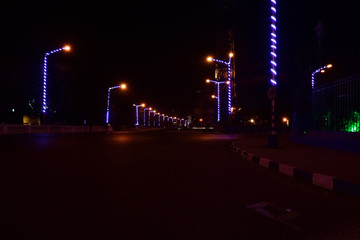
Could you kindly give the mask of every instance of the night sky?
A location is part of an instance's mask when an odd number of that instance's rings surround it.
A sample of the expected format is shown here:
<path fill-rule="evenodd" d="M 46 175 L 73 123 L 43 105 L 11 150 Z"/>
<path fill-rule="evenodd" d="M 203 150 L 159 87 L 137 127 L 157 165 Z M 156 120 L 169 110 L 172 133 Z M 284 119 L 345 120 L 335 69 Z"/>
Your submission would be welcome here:
<path fill-rule="evenodd" d="M 18 112 L 28 112 L 28 102 L 34 99 L 33 108 L 39 112 L 42 93 L 42 65 L 45 52 L 70 44 L 72 48 L 72 52 L 55 54 L 49 57 L 48 96 L 66 124 L 82 124 L 84 119 L 93 124 L 103 124 L 105 113 L 107 88 L 125 81 L 128 85 L 128 91 L 114 93 L 112 101 L 118 103 L 118 109 L 125 108 L 131 109 L 133 103 L 145 102 L 164 113 L 183 116 L 191 113 L 199 97 L 201 90 L 208 87 L 204 82 L 205 78 L 213 77 L 214 68 L 205 62 L 206 57 L 215 52 L 216 35 L 227 28 L 231 28 L 235 35 L 236 80 L 238 87 L 238 103 L 240 107 L 249 108 L 255 112 L 259 109 L 267 108 L 266 90 L 269 85 L 269 1 L 261 0 L 243 0 L 233 1 L 230 11 L 223 11 L 221 0 L 213 1 L 110 1 L 74 3 L 64 1 L 44 3 L 15 1 L 1 3 L 1 42 L 0 69 L 1 73 L 0 104 L 0 122 L 9 122 L 9 115 L 13 107 Z M 320 20 L 324 23 L 323 48 L 323 61 L 334 63 L 333 75 L 341 77 L 359 72 L 360 54 L 357 11 L 358 7 L 356 1 L 316 1 L 312 0 L 294 1 L 278 0 L 278 7 L 279 99 L 278 110 L 287 114 L 291 113 L 292 91 L 299 64 L 306 65 L 309 69 L 317 67 L 317 41 L 314 29 Z M 307 57 L 304 64 L 299 62 L 304 53 Z"/>

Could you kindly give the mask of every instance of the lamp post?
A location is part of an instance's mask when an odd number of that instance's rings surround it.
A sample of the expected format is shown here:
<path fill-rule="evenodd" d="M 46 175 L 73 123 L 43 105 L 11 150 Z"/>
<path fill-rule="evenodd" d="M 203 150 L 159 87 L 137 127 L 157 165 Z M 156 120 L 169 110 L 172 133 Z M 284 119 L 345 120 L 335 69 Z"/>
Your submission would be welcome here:
<path fill-rule="evenodd" d="M 45 114 L 46 114 L 47 108 L 47 57 L 51 55 L 52 54 L 62 51 L 66 51 L 67 52 L 71 50 L 70 46 L 68 45 L 65 46 L 45 53 L 43 65 L 43 88 L 42 107 L 42 113 Z"/>
<path fill-rule="evenodd" d="M 136 121 L 135 126 L 139 126 L 139 119 L 138 108 L 141 107 L 145 107 L 145 104 L 143 103 L 138 105 L 134 104 L 133 105 L 136 109 Z"/>
<path fill-rule="evenodd" d="M 207 58 L 207 61 L 210 62 L 214 62 L 223 64 L 227 66 L 227 81 L 229 81 L 228 88 L 228 112 L 229 116 L 231 113 L 232 97 L 231 80 L 231 60 L 233 56 L 233 53 L 229 53 L 229 59 L 227 62 L 222 60 L 217 59 L 210 57 Z"/>
<path fill-rule="evenodd" d="M 330 68 L 332 68 L 332 64 L 329 64 L 327 65 L 317 69 L 313 72 L 312 71 L 311 78 L 311 83 L 312 89 L 314 89 L 315 81 L 315 74 L 320 73 L 318 72 L 324 73 L 325 71 L 325 69 Z"/>
<path fill-rule="evenodd" d="M 120 84 L 120 85 L 108 88 L 107 103 L 106 118 L 106 124 L 109 124 L 109 119 L 110 103 L 110 94 L 111 90 L 119 88 L 122 90 L 124 90 L 128 87 L 127 86 L 126 84 Z"/>
<path fill-rule="evenodd" d="M 149 110 L 149 111 L 153 109 L 150 107 L 148 108 L 144 108 L 143 119 L 144 119 L 143 122 L 143 126 L 146 126 L 146 116 L 145 111 L 148 110 Z"/>
<path fill-rule="evenodd" d="M 230 81 L 218 81 L 207 79 L 206 78 L 206 83 L 210 83 L 211 82 L 216 84 L 217 86 L 217 96 L 214 98 L 217 98 L 217 122 L 220 122 L 220 84 L 221 84 L 225 83 L 229 85 L 230 83 Z"/>
<path fill-rule="evenodd" d="M 276 6 L 276 0 L 271 0 L 270 9 L 271 14 L 270 19 L 270 27 L 271 31 L 270 36 L 270 50 L 271 48 L 270 56 L 271 54 L 270 64 L 271 68 L 270 69 L 271 74 L 270 85 L 271 85 L 268 91 L 268 96 L 270 100 L 271 98 L 271 136 L 269 136 L 268 141 L 268 145 L 271 147 L 276 147 L 277 145 L 277 139 L 275 129 L 275 101 L 276 93 L 277 77 L 277 73 L 276 69 L 277 65 L 277 61 L 276 60 L 277 56 L 276 52 L 277 48 L 277 43 L 276 39 L 277 37 L 276 31 L 277 29 L 276 25 L 277 21 L 276 15 L 277 11 Z"/>
<path fill-rule="evenodd" d="M 155 114 L 156 110 L 149 110 L 148 113 L 148 125 L 150 128 L 151 124 L 151 112 L 154 112 Z"/>
<path fill-rule="evenodd" d="M 156 119 L 155 118 L 157 114 L 158 118 L 158 121 L 157 126 L 160 127 L 161 125 L 161 118 L 162 114 L 158 112 L 154 112 L 154 127 L 156 127 Z"/>

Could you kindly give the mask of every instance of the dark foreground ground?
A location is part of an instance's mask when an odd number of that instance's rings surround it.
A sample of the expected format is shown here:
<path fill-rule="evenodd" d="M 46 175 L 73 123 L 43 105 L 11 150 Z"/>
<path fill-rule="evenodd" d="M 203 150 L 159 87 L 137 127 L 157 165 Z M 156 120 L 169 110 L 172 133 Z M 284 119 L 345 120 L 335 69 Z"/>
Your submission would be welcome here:
<path fill-rule="evenodd" d="M 5 239 L 266 239 L 360 239 L 360 205 L 358 199 L 333 193 L 259 167 L 249 162 L 239 160 L 238 156 L 231 151 L 231 141 L 236 138 L 246 142 L 246 137 L 238 136 L 166 131 L 102 134 L 50 135 L 34 135 L 0 136 L 1 197 L 0 238 Z"/>

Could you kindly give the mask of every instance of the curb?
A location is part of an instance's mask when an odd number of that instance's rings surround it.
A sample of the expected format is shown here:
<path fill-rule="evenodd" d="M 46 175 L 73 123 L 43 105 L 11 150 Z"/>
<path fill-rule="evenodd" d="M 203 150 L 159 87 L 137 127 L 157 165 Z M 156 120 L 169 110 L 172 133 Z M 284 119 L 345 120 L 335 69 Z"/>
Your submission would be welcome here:
<path fill-rule="evenodd" d="M 305 171 L 294 166 L 279 163 L 275 161 L 265 158 L 261 158 L 252 153 L 243 150 L 239 147 L 237 142 L 233 142 L 232 145 L 234 151 L 240 154 L 240 159 L 249 161 L 257 164 L 262 167 L 271 169 L 283 174 L 300 180 L 331 191 L 335 192 L 349 195 L 360 198 L 360 184 L 350 182 L 331 176 L 319 173 Z"/>

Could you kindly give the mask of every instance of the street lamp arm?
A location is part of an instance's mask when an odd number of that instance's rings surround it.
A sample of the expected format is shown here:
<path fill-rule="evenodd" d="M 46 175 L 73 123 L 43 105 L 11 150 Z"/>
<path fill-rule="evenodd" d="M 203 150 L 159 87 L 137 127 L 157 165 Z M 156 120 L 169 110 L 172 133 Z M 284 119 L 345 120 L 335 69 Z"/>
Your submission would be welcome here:
<path fill-rule="evenodd" d="M 319 68 L 312 72 L 311 77 L 311 83 L 312 89 L 314 89 L 315 81 L 315 74 L 316 74 L 323 71 L 328 68 L 332 68 L 332 64 L 328 64 L 324 66 L 320 68 Z"/>
<path fill-rule="evenodd" d="M 63 50 L 68 51 L 70 50 L 70 45 L 69 47 L 68 45 L 61 48 L 56 49 L 45 53 L 43 65 L 43 90 L 42 107 L 42 112 L 45 114 L 47 110 L 47 57 L 52 54 Z"/>

